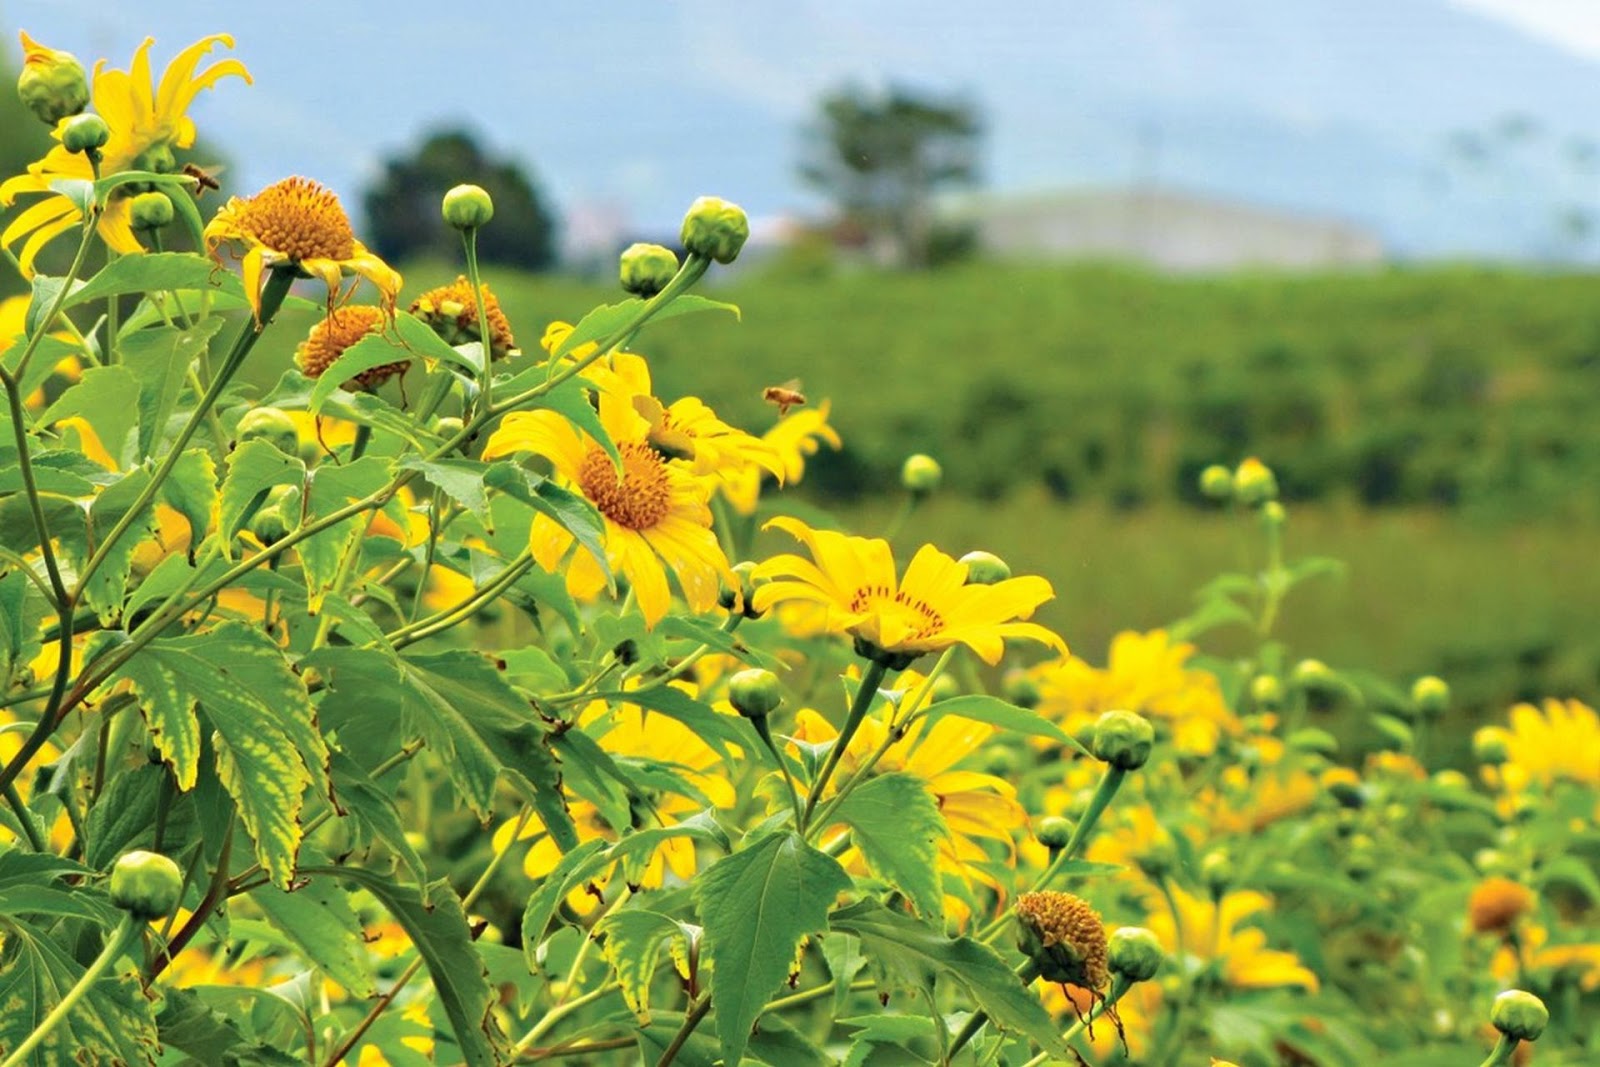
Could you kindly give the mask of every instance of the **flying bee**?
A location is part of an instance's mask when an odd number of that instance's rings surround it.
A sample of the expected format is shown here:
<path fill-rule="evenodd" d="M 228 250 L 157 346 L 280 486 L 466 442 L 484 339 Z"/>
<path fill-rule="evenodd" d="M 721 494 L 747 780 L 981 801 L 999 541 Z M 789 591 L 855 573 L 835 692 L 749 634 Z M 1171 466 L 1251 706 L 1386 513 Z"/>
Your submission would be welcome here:
<path fill-rule="evenodd" d="M 780 385 L 766 387 L 762 393 L 763 400 L 778 407 L 780 418 L 786 416 L 790 407 L 806 405 L 807 399 L 800 389 L 801 383 L 799 379 L 793 379 Z"/>
<path fill-rule="evenodd" d="M 215 167 L 209 172 L 192 163 L 185 163 L 181 172 L 195 180 L 197 184 L 196 198 L 203 196 L 206 190 L 219 191 L 221 187 L 215 176 L 222 171 L 222 167 Z"/>

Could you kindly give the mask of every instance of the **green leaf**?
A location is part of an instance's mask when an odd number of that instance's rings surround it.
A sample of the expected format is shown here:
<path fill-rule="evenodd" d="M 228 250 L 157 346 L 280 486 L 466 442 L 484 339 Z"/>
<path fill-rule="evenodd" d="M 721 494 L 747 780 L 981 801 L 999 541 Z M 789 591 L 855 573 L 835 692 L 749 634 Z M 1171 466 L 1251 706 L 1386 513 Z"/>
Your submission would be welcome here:
<path fill-rule="evenodd" d="M 145 761 L 113 776 L 89 811 L 85 821 L 87 845 L 84 855 L 87 863 L 97 869 L 107 868 L 123 852 L 139 847 L 148 848 L 153 844 L 153 826 L 167 768 Z"/>
<path fill-rule="evenodd" d="M 30 299 L 25 314 L 25 336 L 31 338 L 44 330 L 46 324 L 43 320 L 61 291 L 65 282 L 65 278 L 36 274 L 32 280 Z M 80 280 L 74 282 L 74 289 L 81 289 L 84 283 Z"/>
<path fill-rule="evenodd" d="M 41 646 L 38 628 L 48 609 L 43 598 L 36 593 L 33 583 L 22 573 L 14 571 L 0 577 L 0 686 L 8 687 L 16 667 L 31 661 Z"/>
<path fill-rule="evenodd" d="M 302 485 L 306 476 L 304 464 L 296 457 L 288 456 L 262 437 L 241 442 L 227 458 L 228 470 L 220 493 L 219 529 L 225 544 L 232 541 L 264 500 L 269 490 L 280 485 Z"/>
<path fill-rule="evenodd" d="M 476 461 L 455 459 L 431 461 L 416 457 L 409 457 L 398 465 L 402 469 L 418 471 L 431 484 L 486 522 L 490 517 L 488 499 L 484 484 L 485 464 Z"/>
<path fill-rule="evenodd" d="M 993 949 L 969 937 L 949 938 L 941 931 L 871 900 L 864 900 L 834 912 L 830 917 L 831 928 L 857 936 L 867 957 L 916 988 L 926 988 L 937 976 L 960 985 L 968 1001 L 987 1013 L 997 1026 L 1023 1034 L 1054 1055 L 1067 1054 L 1051 1018 L 1031 992 Z"/>
<path fill-rule="evenodd" d="M 733 752 L 741 750 L 750 742 L 738 716 L 721 713 L 675 686 L 662 685 L 606 695 L 608 700 L 633 704 L 667 716 L 685 725 L 716 750 L 724 760 L 733 761 Z"/>
<path fill-rule="evenodd" d="M 712 964 L 710 995 L 724 1059 L 732 1067 L 741 1062 L 752 1026 L 773 993 L 784 983 L 800 939 L 825 927 L 828 911 L 838 894 L 851 888 L 851 879 L 834 859 L 808 845 L 795 833 L 774 834 L 719 861 L 700 874 L 694 888 L 695 901 L 704 929 L 705 954 Z"/>
<path fill-rule="evenodd" d="M 131 369 L 119 365 L 106 367 L 91 367 L 83 373 L 81 380 L 67 389 L 39 418 L 42 425 L 52 425 L 66 418 L 81 416 L 94 431 L 107 453 L 119 463 L 123 460 L 128 439 L 138 421 L 139 409 L 136 401 L 140 384 Z"/>
<path fill-rule="evenodd" d="M 352 819 L 368 834 L 380 841 L 404 863 L 419 884 L 427 880 L 426 867 L 407 835 L 393 797 L 383 789 L 348 755 L 336 749 L 332 755 L 330 770 L 335 792 L 345 813 L 342 817 Z"/>
<path fill-rule="evenodd" d="M 192 362 L 206 350 L 212 338 L 221 330 L 224 320 L 220 316 L 207 319 L 187 330 L 166 326 L 126 333 L 118 342 L 123 366 L 130 370 L 139 383 L 137 412 L 139 421 L 138 455 L 141 459 L 154 454 L 164 435 L 168 421 L 184 386 L 187 373 Z"/>
<path fill-rule="evenodd" d="M 976 694 L 959 696 L 937 702 L 928 708 L 929 719 L 934 721 L 947 716 L 954 716 L 995 726 L 1007 731 L 1024 735 L 1044 738 L 1075 749 L 1086 755 L 1091 755 L 1073 737 L 1036 713 L 991 696 Z"/>
<path fill-rule="evenodd" d="M 852 839 L 876 874 L 906 894 L 920 914 L 937 923 L 943 919 L 943 890 L 937 868 L 939 841 L 947 835 L 947 828 L 935 802 L 920 778 L 905 772 L 892 772 L 873 777 L 847 794 L 832 816 L 850 827 Z"/>
<path fill-rule="evenodd" d="M 612 863 L 608 853 L 609 843 L 601 839 L 590 839 L 564 854 L 553 869 L 543 877 L 525 904 L 521 926 L 524 956 L 529 972 L 533 974 L 542 973 L 536 953 L 546 939 L 545 931 L 556 914 L 562 900 L 573 890 L 593 879 Z"/>
<path fill-rule="evenodd" d="M 603 939 L 603 955 L 615 971 L 622 995 L 642 1024 L 649 1023 L 649 990 L 659 960 L 660 952 L 669 937 L 688 941 L 689 934 L 682 923 L 668 916 L 640 908 L 629 908 L 607 914 L 595 927 L 592 936 Z"/>
<path fill-rule="evenodd" d="M 353 996 L 364 999 L 378 994 L 367 957 L 361 923 L 352 909 L 347 895 L 331 877 L 317 876 L 287 892 L 268 884 L 249 894 L 273 926 L 288 937 L 310 961 Z"/>
<path fill-rule="evenodd" d="M 195 990 L 166 987 L 163 991 L 163 1007 L 156 1020 L 162 1046 L 179 1051 L 192 1058 L 187 1062 L 198 1066 L 223 1064 L 227 1067 L 254 1067 L 259 1064 L 302 1064 L 302 1060 L 289 1056 L 287 1052 L 276 1051 L 282 1060 L 270 1060 L 271 1051 L 263 1052 L 260 1045 L 249 1040 L 225 1015 L 209 1006 Z"/>
<path fill-rule="evenodd" d="M 614 581 L 605 549 L 604 522 L 596 509 L 584 498 L 564 489 L 552 482 L 513 465 L 495 464 L 485 471 L 485 484 L 504 493 L 551 518 L 575 537 L 581 546 L 596 559 L 614 592 Z"/>
<path fill-rule="evenodd" d="M 153 508 L 146 503 L 132 523 L 113 544 L 97 571 L 92 575 L 84 591 L 84 598 L 105 625 L 110 626 L 120 621 L 126 586 L 131 570 L 132 557 L 140 542 L 156 536 Z M 143 468 L 135 468 L 120 480 L 104 489 L 94 500 L 88 510 L 89 536 L 92 543 L 100 544 L 130 511 L 139 496 L 149 486 L 150 476 Z"/>
<path fill-rule="evenodd" d="M 190 528 L 190 555 L 207 536 L 218 499 L 216 467 L 209 451 L 203 448 L 192 448 L 184 452 L 178 459 L 160 489 L 161 498 L 184 517 Z"/>
<path fill-rule="evenodd" d="M 601 421 L 587 391 L 579 379 L 573 378 L 562 383 L 533 402 L 532 406 L 544 408 L 557 412 L 581 429 L 598 443 L 614 462 L 620 464 L 620 453 Z"/>
<path fill-rule="evenodd" d="M 63 306 L 70 308 L 112 296 L 157 290 L 191 289 L 200 290 L 221 288 L 232 275 L 219 269 L 208 257 L 194 253 L 169 252 L 119 257 L 108 264 L 89 281 L 74 291 Z"/>
<path fill-rule="evenodd" d="M 290 667 L 281 650 L 263 632 L 242 623 L 225 623 L 205 633 L 153 640 L 140 655 L 130 660 L 108 684 L 126 678 L 138 696 L 154 745 L 170 765 L 181 789 L 193 789 L 199 772 L 201 731 L 196 707 L 202 707 L 217 736 L 216 769 L 256 845 L 257 858 L 277 886 L 287 888 L 294 873 L 295 859 L 302 834 L 299 819 L 307 786 L 325 787 L 328 756 L 303 680 Z"/>
<path fill-rule="evenodd" d="M 565 356 L 582 344 L 598 341 L 621 329 L 643 308 L 645 301 L 636 298 L 609 305 L 600 305 L 585 315 L 554 353 L 555 359 Z M 713 310 L 730 312 L 737 318 L 741 317 L 737 305 L 713 300 L 693 294 L 682 294 L 654 314 L 650 321 L 658 322 L 688 314 Z"/>
<path fill-rule="evenodd" d="M 353 880 L 377 898 L 407 933 L 423 959 L 467 1067 L 504 1067 L 512 1058 L 492 1012 L 496 1001 L 482 960 L 475 949 L 463 909 L 448 880 L 441 879 L 428 885 L 424 893 L 413 887 L 395 884 L 384 876 L 357 868 L 308 868 L 308 872 Z"/>
<path fill-rule="evenodd" d="M 144 994 L 135 971 L 108 975 L 97 981 L 25 1062 L 28 1067 L 58 1067 L 65 1064 L 92 1063 L 154 1064 L 158 1046 L 151 1001 Z M 7 931 L 0 954 L 0 1055 L 19 1047 L 83 975 L 86 968 L 42 932 L 7 915 L 0 915 L 0 927 Z"/>
<path fill-rule="evenodd" d="M 310 522 L 329 515 L 354 501 L 368 496 L 387 485 L 392 476 L 390 461 L 374 456 L 366 456 L 352 462 L 320 466 L 310 473 L 304 520 Z M 307 593 L 307 608 L 314 613 L 321 610 L 324 597 L 333 589 L 347 551 L 361 552 L 360 540 L 371 515 L 363 512 L 299 542 L 297 548 Z"/>

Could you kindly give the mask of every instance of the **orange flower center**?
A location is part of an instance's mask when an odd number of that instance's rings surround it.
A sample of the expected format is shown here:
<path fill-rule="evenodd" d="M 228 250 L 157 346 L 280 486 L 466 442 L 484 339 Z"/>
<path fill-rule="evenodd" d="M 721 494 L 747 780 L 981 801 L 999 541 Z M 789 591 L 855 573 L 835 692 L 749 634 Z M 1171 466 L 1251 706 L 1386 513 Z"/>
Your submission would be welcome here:
<path fill-rule="evenodd" d="M 349 220 L 336 195 L 318 183 L 302 177 L 291 177 L 267 187 L 255 196 L 242 201 L 237 220 L 239 228 L 267 248 L 285 255 L 296 261 L 311 259 L 348 260 L 354 255 L 354 234 Z"/>
<path fill-rule="evenodd" d="M 584 494 L 606 518 L 626 528 L 640 530 L 654 527 L 667 515 L 671 505 L 671 486 L 665 462 L 649 445 L 642 442 L 629 442 L 618 445 L 623 464 L 620 476 L 609 455 L 597 446 L 585 456 L 576 480 Z"/>
<path fill-rule="evenodd" d="M 381 329 L 387 318 L 382 308 L 366 305 L 350 305 L 332 311 L 329 315 L 315 324 L 295 352 L 295 362 L 308 378 L 319 378 L 345 350 L 368 335 Z M 366 388 L 375 388 L 390 377 L 405 370 L 410 363 L 404 360 L 369 368 L 357 374 L 353 380 Z"/>
<path fill-rule="evenodd" d="M 944 629 L 945 621 L 940 613 L 922 599 L 911 596 L 904 590 L 892 591 L 885 584 L 859 587 L 852 596 L 850 610 L 854 613 L 875 613 L 881 615 L 898 615 L 904 620 L 914 639 L 927 637 Z"/>

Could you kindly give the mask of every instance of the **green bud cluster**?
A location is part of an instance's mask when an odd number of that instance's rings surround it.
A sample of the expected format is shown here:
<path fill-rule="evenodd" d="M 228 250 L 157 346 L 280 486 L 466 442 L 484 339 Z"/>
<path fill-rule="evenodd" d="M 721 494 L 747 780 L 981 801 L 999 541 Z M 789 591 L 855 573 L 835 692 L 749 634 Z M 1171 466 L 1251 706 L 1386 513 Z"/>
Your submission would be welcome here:
<path fill-rule="evenodd" d="M 1125 771 L 1135 770 L 1145 765 L 1151 755 L 1155 738 L 1154 726 L 1144 717 L 1125 710 L 1114 710 L 1103 713 L 1094 728 L 1092 750 L 1097 757 L 1116 768 Z"/>
<path fill-rule="evenodd" d="M 672 250 L 658 244 L 636 243 L 625 249 L 620 258 L 620 281 L 623 289 L 632 294 L 647 299 L 654 296 L 666 287 L 679 270 L 679 260 Z"/>
<path fill-rule="evenodd" d="M 749 223 L 745 212 L 737 205 L 717 197 L 705 196 L 697 199 L 692 203 L 683 221 L 680 237 L 682 245 L 690 254 L 701 256 L 722 264 L 732 263 L 749 237 Z"/>
<path fill-rule="evenodd" d="M 168 857 L 148 851 L 136 850 L 122 855 L 115 863 L 110 877 L 109 894 L 114 905 L 131 913 L 136 919 L 151 920 L 169 915 L 179 902 L 183 885 L 183 875 L 177 864 Z"/>

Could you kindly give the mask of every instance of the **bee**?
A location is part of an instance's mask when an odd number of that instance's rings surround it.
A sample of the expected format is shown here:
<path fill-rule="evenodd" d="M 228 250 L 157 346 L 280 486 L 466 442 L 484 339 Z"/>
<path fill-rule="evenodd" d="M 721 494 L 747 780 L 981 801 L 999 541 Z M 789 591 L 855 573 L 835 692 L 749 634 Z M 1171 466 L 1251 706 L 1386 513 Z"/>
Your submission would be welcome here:
<path fill-rule="evenodd" d="M 197 198 L 204 195 L 205 190 L 220 191 L 221 185 L 216 179 L 215 174 L 220 172 L 221 168 L 215 168 L 213 172 L 209 172 L 192 163 L 186 163 L 182 168 L 182 172 L 196 181 L 198 187 L 196 191 Z"/>
<path fill-rule="evenodd" d="M 790 407 L 806 405 L 807 399 L 800 389 L 801 383 L 799 379 L 792 379 L 784 384 L 766 387 L 762 393 L 763 400 L 778 407 L 780 418 L 786 416 Z"/>

